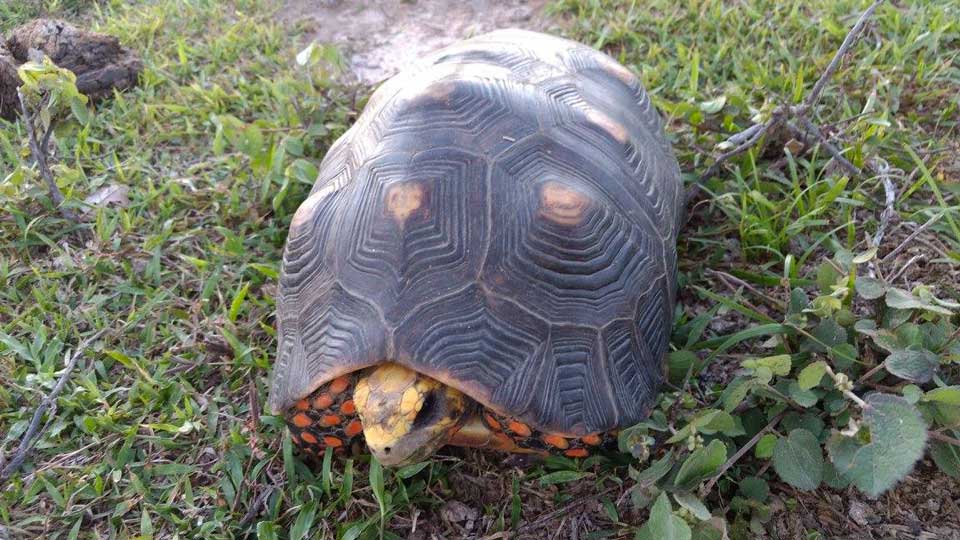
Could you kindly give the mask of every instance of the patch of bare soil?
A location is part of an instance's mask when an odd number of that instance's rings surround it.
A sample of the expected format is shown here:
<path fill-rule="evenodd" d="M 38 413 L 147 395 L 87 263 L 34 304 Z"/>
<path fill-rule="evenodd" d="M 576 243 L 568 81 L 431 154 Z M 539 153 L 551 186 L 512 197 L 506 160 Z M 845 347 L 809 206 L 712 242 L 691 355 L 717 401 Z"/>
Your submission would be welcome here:
<path fill-rule="evenodd" d="M 336 45 L 348 60 L 353 74 L 362 83 L 375 84 L 391 76 L 424 55 L 461 39 L 498 29 L 514 27 L 535 30 L 546 30 L 556 23 L 545 15 L 543 9 L 549 0 L 289 0 L 280 13 L 286 23 L 304 23 L 308 25 L 308 37 L 314 41 Z"/>
<path fill-rule="evenodd" d="M 822 490 L 811 493 L 796 493 L 797 507 L 791 510 L 784 510 L 776 514 L 768 528 L 772 538 L 791 539 L 807 538 L 807 531 L 819 531 L 825 538 L 843 540 L 960 540 L 960 481 L 946 476 L 929 463 L 921 463 L 914 472 L 892 490 L 873 501 L 854 489 L 841 492 Z"/>

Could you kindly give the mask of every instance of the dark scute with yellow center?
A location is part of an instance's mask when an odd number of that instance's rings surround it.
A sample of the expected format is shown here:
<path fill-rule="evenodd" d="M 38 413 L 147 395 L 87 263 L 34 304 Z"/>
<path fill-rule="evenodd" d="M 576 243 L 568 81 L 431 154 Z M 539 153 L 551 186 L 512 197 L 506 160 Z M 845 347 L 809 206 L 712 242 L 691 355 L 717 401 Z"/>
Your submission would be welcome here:
<path fill-rule="evenodd" d="M 541 440 L 550 451 L 583 453 L 573 442 L 634 424 L 649 414 L 664 376 L 663 361 L 672 322 L 676 280 L 676 241 L 682 213 L 680 170 L 655 108 L 634 75 L 606 55 L 581 44 L 533 32 L 506 29 L 463 41 L 429 56 L 379 87 L 354 126 L 329 149 L 312 192 L 293 218 L 285 249 L 277 302 L 278 350 L 268 405 L 279 414 L 338 376 L 371 371 L 389 361 L 442 384 L 445 399 L 458 391 L 488 410 L 525 426 L 515 433 L 505 425 L 498 436 L 479 431 L 478 417 L 469 416 L 451 440 L 492 442 L 488 447 L 524 448 L 514 440 Z M 386 457 L 386 448 L 413 456 L 438 445 L 431 415 L 391 420 L 390 404 L 403 406 L 403 399 L 371 407 L 364 437 Z M 448 401 L 435 399 L 434 405 L 449 411 Z"/>

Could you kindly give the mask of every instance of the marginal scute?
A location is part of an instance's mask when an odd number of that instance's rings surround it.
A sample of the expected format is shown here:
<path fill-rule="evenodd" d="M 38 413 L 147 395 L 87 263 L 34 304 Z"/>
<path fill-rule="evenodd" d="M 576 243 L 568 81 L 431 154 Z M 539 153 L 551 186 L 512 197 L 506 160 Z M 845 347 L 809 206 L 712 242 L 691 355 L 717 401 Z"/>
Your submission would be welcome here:
<path fill-rule="evenodd" d="M 629 141 L 629 135 L 625 126 L 604 113 L 594 109 L 587 112 L 586 117 L 589 122 L 597 126 L 606 133 L 620 143 L 625 144 Z"/>
<path fill-rule="evenodd" d="M 290 229 L 297 229 L 301 227 L 306 223 L 312 220 L 319 204 L 325 197 L 334 191 L 333 186 L 327 186 L 313 193 L 305 200 L 300 205 L 291 220 Z"/>
<path fill-rule="evenodd" d="M 680 170 L 653 103 L 631 71 L 598 51 L 567 40 L 520 30 L 503 30 L 466 40 L 427 57 L 381 86 L 351 129 L 331 147 L 321 166 L 315 187 L 292 220 L 281 272 L 277 312 L 278 350 L 269 400 L 273 410 L 287 408 L 340 375 L 385 362 L 396 362 L 463 392 L 487 407 L 488 412 L 523 424 L 531 434 L 564 436 L 574 457 L 599 434 L 640 421 L 652 407 L 663 373 L 675 297 L 676 243 L 683 205 Z"/>

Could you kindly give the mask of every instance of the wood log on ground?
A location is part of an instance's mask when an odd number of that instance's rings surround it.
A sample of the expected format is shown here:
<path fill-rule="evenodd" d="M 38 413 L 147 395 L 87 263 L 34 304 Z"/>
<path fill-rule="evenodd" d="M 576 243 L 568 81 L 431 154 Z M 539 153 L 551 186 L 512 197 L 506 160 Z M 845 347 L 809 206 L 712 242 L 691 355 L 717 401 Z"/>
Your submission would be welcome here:
<path fill-rule="evenodd" d="M 16 71 L 18 66 L 40 55 L 46 55 L 56 64 L 73 72 L 77 77 L 76 85 L 79 91 L 95 101 L 110 96 L 114 89 L 123 90 L 136 85 L 143 66 L 139 56 L 121 45 L 116 37 L 82 30 L 64 21 L 43 19 L 38 19 L 12 30 L 5 39 L 0 40 L 0 117 L 10 120 L 16 117 L 18 106 L 16 89 L 21 83 Z"/>

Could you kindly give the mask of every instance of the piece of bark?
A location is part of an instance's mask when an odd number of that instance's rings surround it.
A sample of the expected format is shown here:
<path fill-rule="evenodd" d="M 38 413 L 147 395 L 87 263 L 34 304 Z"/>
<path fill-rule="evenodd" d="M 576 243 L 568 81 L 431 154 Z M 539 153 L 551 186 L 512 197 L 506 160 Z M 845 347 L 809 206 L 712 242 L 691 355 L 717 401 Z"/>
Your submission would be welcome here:
<path fill-rule="evenodd" d="M 112 36 L 84 31 L 64 21 L 44 19 L 38 19 L 12 30 L 4 41 L 0 43 L 0 116 L 12 120 L 17 112 L 16 88 L 20 83 L 16 70 L 19 65 L 39 55 L 46 55 L 58 66 L 72 71 L 77 77 L 76 85 L 79 91 L 95 101 L 110 96 L 115 89 L 124 90 L 137 84 L 143 65 L 139 57 L 131 51 L 121 46 L 118 39 Z"/>

